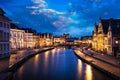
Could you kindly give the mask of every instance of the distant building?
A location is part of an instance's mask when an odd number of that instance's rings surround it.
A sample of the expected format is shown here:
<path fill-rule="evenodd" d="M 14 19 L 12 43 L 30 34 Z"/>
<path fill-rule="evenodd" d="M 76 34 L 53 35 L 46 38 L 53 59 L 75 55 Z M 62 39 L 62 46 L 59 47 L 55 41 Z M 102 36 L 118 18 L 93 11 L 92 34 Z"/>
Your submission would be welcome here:
<path fill-rule="evenodd" d="M 66 41 L 66 39 L 61 36 L 54 36 L 53 41 L 53 42 L 55 46 L 60 45 L 64 45 Z"/>
<path fill-rule="evenodd" d="M 40 47 L 39 43 L 40 37 L 39 35 L 34 34 L 33 37 L 33 46 L 36 48 Z"/>
<path fill-rule="evenodd" d="M 82 44 L 83 43 L 92 44 L 92 36 L 83 36 L 85 37 L 81 37 Z"/>
<path fill-rule="evenodd" d="M 21 29 L 25 31 L 24 36 L 24 48 L 33 48 L 34 46 L 33 38 L 34 30 L 31 29 L 33 28 L 23 28 Z"/>
<path fill-rule="evenodd" d="M 20 49 L 24 48 L 24 37 L 25 31 L 24 30 L 20 30 L 15 24 L 11 24 L 10 35 L 10 45 L 11 49 Z"/>
<path fill-rule="evenodd" d="M 71 38 L 67 38 L 66 41 L 66 45 L 74 45 L 74 41 L 77 39 Z"/>
<path fill-rule="evenodd" d="M 70 34 L 63 34 L 63 38 L 70 38 Z"/>
<path fill-rule="evenodd" d="M 110 55 L 112 55 L 117 56 L 118 54 L 119 52 L 120 54 L 120 19 L 105 19 L 107 20 L 103 19 L 100 19 L 98 25 L 95 25 L 93 33 L 93 38 L 92 47 L 94 50 L 101 51 Z"/>
<path fill-rule="evenodd" d="M 33 48 L 33 33 L 29 33 L 27 31 L 24 35 L 24 47 L 27 48 Z"/>
<path fill-rule="evenodd" d="M 9 40 L 10 32 L 10 20 L 6 17 L 4 16 L 5 12 L 0 8 L 0 56 L 4 56 L 5 57 L 10 55 L 10 44 Z"/>
<path fill-rule="evenodd" d="M 52 46 L 53 44 L 53 38 L 52 34 L 48 33 L 42 33 L 44 34 L 40 34 L 40 43 L 39 41 L 40 46 Z"/>

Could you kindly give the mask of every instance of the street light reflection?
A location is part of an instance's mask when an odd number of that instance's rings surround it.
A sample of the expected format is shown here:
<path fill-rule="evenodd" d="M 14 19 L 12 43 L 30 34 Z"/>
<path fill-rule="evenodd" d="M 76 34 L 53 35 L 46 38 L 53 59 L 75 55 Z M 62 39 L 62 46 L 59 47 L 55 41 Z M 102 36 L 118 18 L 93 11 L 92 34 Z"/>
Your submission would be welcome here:
<path fill-rule="evenodd" d="M 90 65 L 87 65 L 86 67 L 85 76 L 85 80 L 92 80 L 92 76 L 93 78 L 92 73 L 92 69 Z"/>
<path fill-rule="evenodd" d="M 56 49 L 54 49 L 53 48 L 52 53 L 55 53 Z"/>
<path fill-rule="evenodd" d="M 51 51 L 47 51 L 44 53 L 45 57 L 44 70 L 46 74 L 48 66 L 48 62 L 49 52 Z"/>
<path fill-rule="evenodd" d="M 34 65 L 35 69 L 34 67 L 36 73 L 37 71 L 39 67 L 38 68 L 39 64 L 37 63 L 39 59 L 39 55 L 36 55 L 34 61 Z"/>
<path fill-rule="evenodd" d="M 77 74 L 79 80 L 81 78 L 82 70 L 82 62 L 79 58 L 78 60 L 77 69 Z"/>
<path fill-rule="evenodd" d="M 49 51 L 46 51 L 45 54 L 45 63 L 49 62 L 48 61 Z"/>
<path fill-rule="evenodd" d="M 57 53 L 59 53 L 61 49 L 59 47 L 57 50 Z"/>

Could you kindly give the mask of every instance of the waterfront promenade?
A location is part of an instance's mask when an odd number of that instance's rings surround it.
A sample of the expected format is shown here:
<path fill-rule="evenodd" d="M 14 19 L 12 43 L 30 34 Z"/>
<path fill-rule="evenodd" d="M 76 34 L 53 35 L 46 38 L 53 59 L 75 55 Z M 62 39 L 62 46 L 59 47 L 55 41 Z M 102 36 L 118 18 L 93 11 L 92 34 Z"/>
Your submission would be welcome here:
<path fill-rule="evenodd" d="M 106 55 L 105 56 L 100 54 L 101 55 L 93 53 L 93 55 L 91 55 L 92 52 L 85 50 L 86 51 L 81 51 L 81 49 L 77 48 L 79 49 L 76 49 L 74 50 L 76 55 L 80 58 L 86 62 L 90 64 L 94 67 L 104 72 L 108 75 L 116 79 L 116 80 L 120 80 L 120 68 L 119 63 L 118 65 L 119 60 L 113 58 L 109 58 L 111 57 Z M 103 56 L 105 57 L 100 57 Z M 117 62 L 114 62 L 115 61 Z"/>
<path fill-rule="evenodd" d="M 14 52 L 13 50 L 14 53 L 11 53 L 10 58 L 2 59 L 0 61 L 0 80 L 5 80 L 6 76 L 10 75 L 8 74 L 10 73 L 6 73 L 9 69 L 11 67 L 26 57 L 30 55 L 35 54 L 38 52 L 50 49 L 51 48 L 42 48 L 38 49 L 30 49 L 18 50 Z"/>

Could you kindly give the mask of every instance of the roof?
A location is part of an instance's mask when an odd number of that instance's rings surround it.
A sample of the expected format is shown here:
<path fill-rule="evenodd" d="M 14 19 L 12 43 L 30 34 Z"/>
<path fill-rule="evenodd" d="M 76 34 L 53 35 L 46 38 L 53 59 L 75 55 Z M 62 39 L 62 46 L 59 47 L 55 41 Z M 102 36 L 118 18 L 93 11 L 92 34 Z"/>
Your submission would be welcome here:
<path fill-rule="evenodd" d="M 32 33 L 36 34 L 36 30 L 34 30 L 31 28 L 20 28 L 23 30 L 27 33 Z"/>
<path fill-rule="evenodd" d="M 10 26 L 11 29 L 20 29 L 18 26 L 13 23 L 11 23 Z"/>
<path fill-rule="evenodd" d="M 5 13 L 3 9 L 1 8 L 0 7 L 0 12 L 2 12 L 2 14 L 0 14 L 0 15 L 4 15 Z"/>
<path fill-rule="evenodd" d="M 112 36 L 116 37 L 114 36 L 119 37 L 120 37 L 120 26 L 115 26 L 117 25 L 111 27 L 112 32 Z"/>
<path fill-rule="evenodd" d="M 46 35 L 50 35 L 47 37 L 50 37 L 51 39 L 52 35 L 51 33 L 42 33 L 40 34 L 41 38 L 46 37 L 48 36 Z"/>
<path fill-rule="evenodd" d="M 112 31 L 114 35 L 120 33 L 119 29 L 120 28 L 116 26 L 120 25 L 120 19 L 114 19 L 110 18 L 112 19 L 100 19 L 100 21 L 102 24 L 103 33 L 106 34 L 107 34 L 109 26 L 111 25 L 112 27 Z M 98 29 L 98 26 L 96 26 L 96 29 Z"/>

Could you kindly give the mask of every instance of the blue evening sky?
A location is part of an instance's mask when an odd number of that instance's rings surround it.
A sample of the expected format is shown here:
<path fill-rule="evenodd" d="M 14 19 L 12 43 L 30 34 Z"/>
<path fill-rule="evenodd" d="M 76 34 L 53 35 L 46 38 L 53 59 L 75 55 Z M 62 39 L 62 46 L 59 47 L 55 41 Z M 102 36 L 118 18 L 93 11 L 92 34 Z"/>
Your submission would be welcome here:
<path fill-rule="evenodd" d="M 69 33 L 73 36 L 78 37 L 89 35 L 92 35 L 93 27 L 94 29 L 94 25 L 95 21 L 97 23 L 100 17 L 103 19 L 114 18 L 120 18 L 120 0 L 0 0 L 0 7 L 6 12 L 6 16 L 10 18 L 12 21 L 12 22 L 21 27 L 29 27 L 34 29 L 38 31 L 36 32 L 43 32 L 41 33 L 48 32 L 49 32 L 55 35 L 59 35 L 65 33 Z"/>

